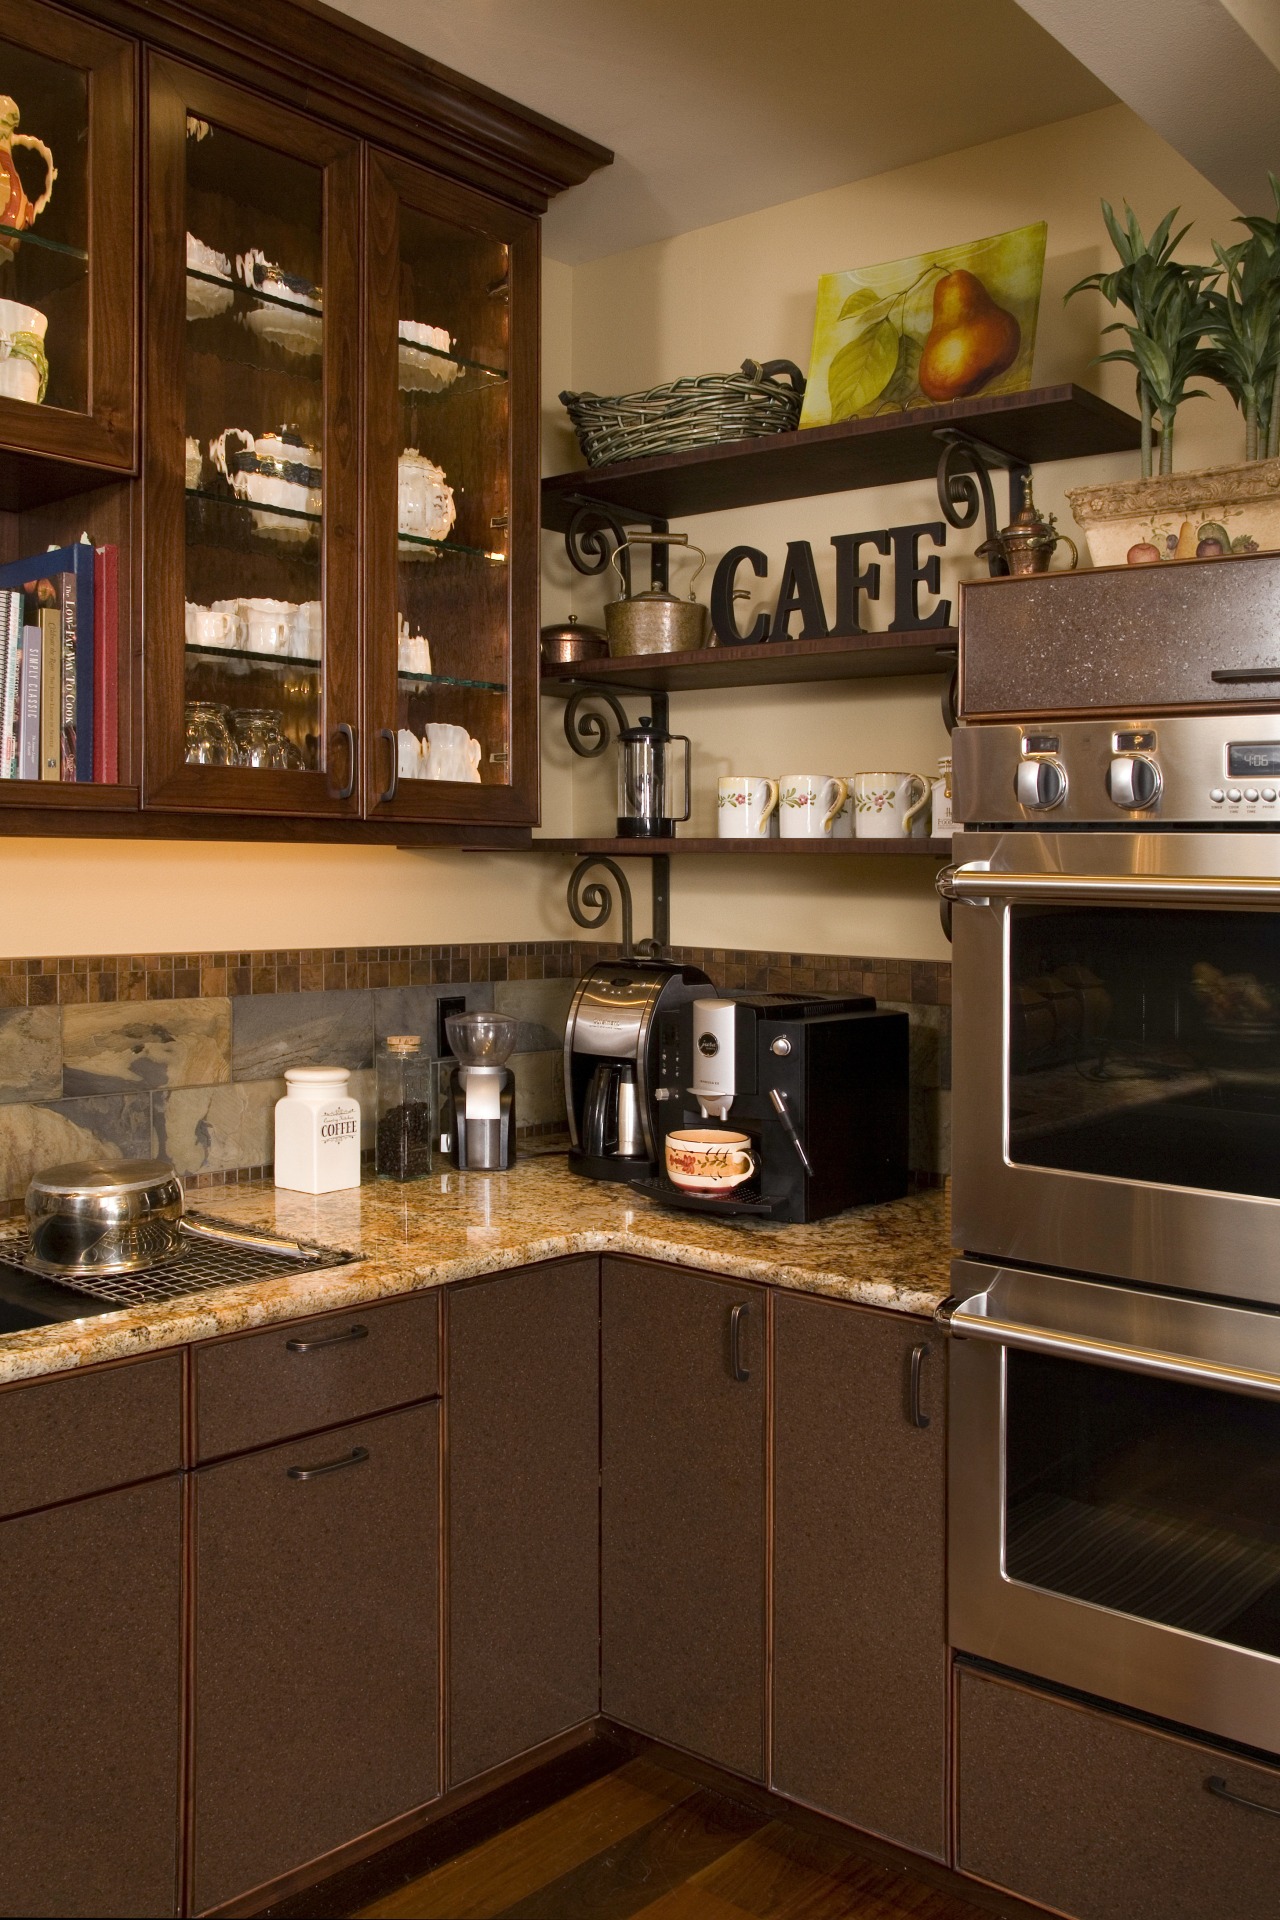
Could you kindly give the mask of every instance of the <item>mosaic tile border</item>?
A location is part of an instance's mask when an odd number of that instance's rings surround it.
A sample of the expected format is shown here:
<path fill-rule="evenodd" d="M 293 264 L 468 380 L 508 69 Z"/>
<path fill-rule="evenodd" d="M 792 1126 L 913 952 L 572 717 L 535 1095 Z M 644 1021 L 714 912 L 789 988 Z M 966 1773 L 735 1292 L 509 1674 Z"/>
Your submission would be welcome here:
<path fill-rule="evenodd" d="M 419 946 L 0 959 L 0 1008 L 273 994 L 304 991 L 357 990 L 493 981 L 574 977 L 580 969 L 578 942 L 541 942 Z"/>
<path fill-rule="evenodd" d="M 597 959 L 620 957 L 620 946 L 582 940 L 458 945 L 0 959 L 0 1008 L 351 990 L 575 977 Z M 701 967 L 725 988 L 783 991 L 868 992 L 880 999 L 924 1005 L 950 1005 L 950 963 L 853 956 L 681 947 L 672 949 L 672 958 Z"/>

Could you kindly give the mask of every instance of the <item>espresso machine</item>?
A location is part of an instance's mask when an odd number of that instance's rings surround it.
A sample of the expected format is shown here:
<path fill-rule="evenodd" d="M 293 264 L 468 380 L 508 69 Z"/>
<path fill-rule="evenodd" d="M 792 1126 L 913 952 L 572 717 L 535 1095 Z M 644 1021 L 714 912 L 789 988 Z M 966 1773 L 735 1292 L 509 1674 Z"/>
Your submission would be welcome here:
<path fill-rule="evenodd" d="M 896 1199 L 908 1191 L 909 1033 L 906 1013 L 879 1010 L 871 996 L 765 993 L 731 998 L 695 995 L 659 1013 L 654 1088 L 656 1174 L 632 1182 L 665 1204 L 713 1215 L 754 1215 L 786 1222 L 812 1222 L 852 1207 Z M 674 1185 L 666 1175 L 665 1140 L 670 1133 L 710 1122 L 748 1135 L 757 1168 L 750 1179 L 725 1196 L 697 1194 Z"/>
<path fill-rule="evenodd" d="M 515 1164 L 515 1074 L 506 1063 L 518 1037 L 518 1022 L 511 1016 L 480 1011 L 451 1015 L 444 1021 L 448 1040 L 458 1062 L 450 1071 L 445 1104 L 446 1110 L 442 1148 L 450 1152 L 455 1166 L 462 1170 L 505 1170 Z"/>
<path fill-rule="evenodd" d="M 707 975 L 695 967 L 637 958 L 597 963 L 577 985 L 568 1015 L 564 1047 L 564 1072 L 570 1139 L 569 1166 L 574 1171 L 594 1179 L 623 1181 L 657 1173 L 661 1150 L 654 1122 L 658 1024 L 701 993 L 715 990 Z"/>

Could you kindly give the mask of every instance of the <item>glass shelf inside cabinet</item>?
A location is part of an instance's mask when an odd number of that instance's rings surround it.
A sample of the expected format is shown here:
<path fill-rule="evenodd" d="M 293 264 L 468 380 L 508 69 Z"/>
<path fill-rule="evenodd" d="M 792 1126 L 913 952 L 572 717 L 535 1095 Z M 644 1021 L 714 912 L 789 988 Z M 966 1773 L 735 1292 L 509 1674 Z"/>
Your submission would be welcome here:
<path fill-rule="evenodd" d="M 186 635 L 187 763 L 285 772 L 318 769 L 325 688 L 323 601 L 324 450 L 323 187 L 321 169 L 213 123 L 189 117 L 186 144 Z"/>
<path fill-rule="evenodd" d="M 510 264 L 505 244 L 478 230 L 457 227 L 402 201 L 397 339 L 399 420 L 397 565 L 399 652 L 396 703 L 401 778 L 502 785 L 509 780 L 510 716 L 509 568 L 510 464 L 510 306 L 505 296 Z"/>
<path fill-rule="evenodd" d="M 89 244 L 88 177 L 89 102 L 86 72 L 2 40 L 5 98 L 0 106 L 0 326 L 0 396 L 82 413 L 89 405 Z"/>

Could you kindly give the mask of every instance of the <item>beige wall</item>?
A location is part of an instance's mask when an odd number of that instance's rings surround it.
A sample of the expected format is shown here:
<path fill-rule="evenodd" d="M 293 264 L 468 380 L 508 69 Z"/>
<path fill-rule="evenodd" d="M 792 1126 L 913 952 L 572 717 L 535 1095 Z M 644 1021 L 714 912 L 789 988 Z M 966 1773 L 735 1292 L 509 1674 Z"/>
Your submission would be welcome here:
<path fill-rule="evenodd" d="M 1147 230 L 1175 203 L 1194 224 L 1187 256 L 1211 257 L 1210 239 L 1227 240 L 1234 209 L 1126 108 L 1115 106 L 582 266 L 573 272 L 573 386 L 618 393 L 684 374 L 732 368 L 746 358 L 788 357 L 807 367 L 816 281 L 821 272 L 903 255 L 1046 218 L 1048 249 L 1033 379 L 1036 385 L 1075 379 L 1133 411 L 1133 376 L 1124 366 L 1087 368 L 1111 312 L 1093 295 L 1062 305 L 1067 287 L 1108 260 L 1098 200 L 1132 201 Z M 691 860 L 674 864 L 673 937 L 691 944 L 945 958 L 928 863 L 713 862 Z M 701 694 L 673 702 L 673 725 L 695 740 L 695 832 L 714 832 L 713 786 L 718 773 L 903 768 L 932 772 L 946 745 L 935 680 Z M 746 541 L 768 552 L 771 575 L 757 606 L 771 606 L 788 538 L 812 542 L 830 615 L 833 608 L 832 534 L 940 517 L 933 481 L 692 518 L 683 523 L 713 562 L 732 544 Z M 1177 463 L 1181 470 L 1242 456 L 1238 417 L 1225 399 L 1190 402 L 1178 420 Z M 1136 455 L 1047 465 L 1036 473 L 1036 499 L 1074 533 L 1065 488 L 1136 473 Z M 611 756 L 608 765 L 581 765 L 572 773 L 577 831 L 603 831 L 613 813 Z M 985 567 L 968 558 L 981 535 L 950 532 L 942 590 Z M 601 597 L 595 582 L 579 582 L 572 603 L 583 618 L 597 618 Z M 573 463 L 573 445 L 561 428 L 558 465 Z M 883 600 L 867 624 L 886 627 L 893 609 Z"/>
<path fill-rule="evenodd" d="M 1233 209 L 1125 108 L 1118 106 L 580 267 L 545 262 L 543 333 L 543 465 L 550 472 L 573 463 L 574 445 L 556 396 L 565 385 L 617 392 L 674 376 L 784 355 L 806 367 L 817 275 L 1047 217 L 1049 246 L 1035 380 L 1082 379 L 1130 407 L 1133 382 L 1123 368 L 1083 369 L 1098 345 L 1101 303 L 1080 300 L 1063 312 L 1062 291 L 1105 259 L 1097 200 L 1131 198 L 1148 227 L 1173 203 L 1197 223 L 1191 244 L 1207 254 L 1210 234 L 1225 240 Z M 561 899 L 570 861 L 348 847 L 61 841 L 0 841 L 0 953 L 10 955 L 383 944 L 561 937 L 571 930 Z M 673 937 L 687 943 L 945 958 L 926 863 L 749 862 L 677 860 L 673 875 Z M 695 741 L 695 832 L 714 830 L 708 799 L 719 771 L 855 770 L 874 765 L 930 769 L 945 746 L 934 681 L 696 695 L 675 703 L 673 721 Z M 932 483 L 690 519 L 688 530 L 715 557 L 741 539 L 767 550 L 774 584 L 788 537 L 812 540 L 828 590 L 831 534 L 938 516 Z M 563 740 L 560 702 L 544 702 L 543 833 L 607 831 L 613 815 L 613 754 L 594 765 L 574 761 Z M 1239 432 L 1225 402 L 1189 405 L 1179 429 L 1180 468 L 1238 456 Z M 571 573 L 558 538 L 543 536 L 543 618 L 597 617 L 601 593 Z M 1037 496 L 1069 526 L 1064 487 L 1133 472 L 1129 457 L 1043 468 Z M 955 552 L 944 561 L 945 592 L 961 570 Z"/>

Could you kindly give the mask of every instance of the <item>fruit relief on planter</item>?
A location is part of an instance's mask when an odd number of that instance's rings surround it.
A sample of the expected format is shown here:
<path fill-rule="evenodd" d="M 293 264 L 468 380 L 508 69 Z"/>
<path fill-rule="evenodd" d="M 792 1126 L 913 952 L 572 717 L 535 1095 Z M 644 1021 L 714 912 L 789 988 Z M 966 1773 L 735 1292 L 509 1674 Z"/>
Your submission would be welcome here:
<path fill-rule="evenodd" d="M 377 1057 L 377 1120 L 375 1142 L 375 1172 L 381 1176 L 405 1182 L 432 1172 L 433 1116 L 431 1094 L 433 1062 L 422 1054 L 420 1035 L 389 1036 Z"/>
<path fill-rule="evenodd" d="M 358 1102 L 348 1094 L 349 1070 L 337 1067 L 296 1067 L 285 1070 L 287 1093 L 275 1106 L 275 1186 L 316 1195 L 360 1186 L 361 1115 Z"/>

